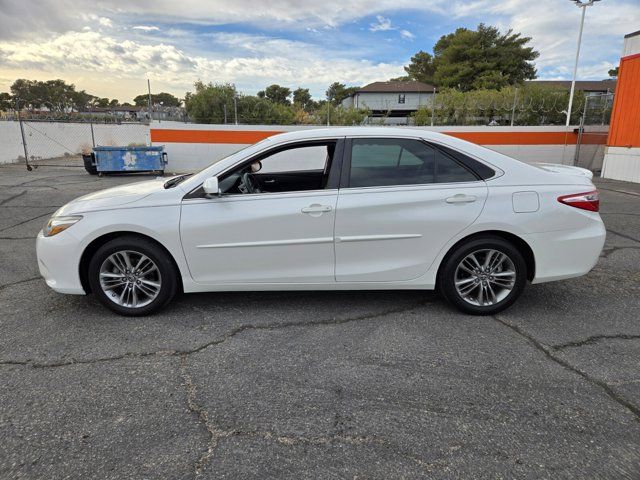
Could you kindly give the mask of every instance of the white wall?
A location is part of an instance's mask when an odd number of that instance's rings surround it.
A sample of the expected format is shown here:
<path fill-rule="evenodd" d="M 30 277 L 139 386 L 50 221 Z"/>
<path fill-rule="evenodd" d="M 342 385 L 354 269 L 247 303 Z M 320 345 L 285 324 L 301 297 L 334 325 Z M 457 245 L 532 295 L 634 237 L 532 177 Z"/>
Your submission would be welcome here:
<path fill-rule="evenodd" d="M 606 147 L 605 159 L 602 171 L 602 177 L 613 179 L 640 183 L 640 148 L 612 147 Z"/>
<path fill-rule="evenodd" d="M 42 159 L 59 157 L 68 154 L 76 154 L 92 149 L 91 127 L 89 123 L 34 122 L 24 122 L 24 128 L 29 158 Z M 141 124 L 93 124 L 96 145 L 112 146 L 133 144 L 149 144 L 149 126 Z M 14 121 L 0 121 L 0 164 L 16 162 L 21 158 L 25 158 L 19 123 Z"/>
<path fill-rule="evenodd" d="M 168 156 L 168 165 L 167 170 L 171 172 L 189 172 L 201 169 L 245 147 L 246 144 L 200 143 L 173 143 L 153 142 L 154 145 L 164 145 Z M 559 163 L 569 165 L 573 165 L 575 150 L 575 145 L 554 144 L 550 145 L 486 145 L 491 149 L 529 163 Z M 280 132 L 322 128 L 327 127 L 311 126 L 216 125 L 187 124 L 176 122 L 153 123 L 152 129 L 199 130 L 230 131 L 275 131 Z M 420 129 L 443 132 L 493 132 L 497 133 L 530 132 L 564 132 L 568 130 L 564 127 L 485 127 L 469 126 L 467 127 L 411 127 Z M 598 158 L 593 148 L 602 150 L 602 146 L 598 145 L 594 146 L 582 146 L 580 166 L 598 168 L 601 164 L 602 152 Z M 569 132 L 573 132 L 573 127 L 568 127 Z"/>

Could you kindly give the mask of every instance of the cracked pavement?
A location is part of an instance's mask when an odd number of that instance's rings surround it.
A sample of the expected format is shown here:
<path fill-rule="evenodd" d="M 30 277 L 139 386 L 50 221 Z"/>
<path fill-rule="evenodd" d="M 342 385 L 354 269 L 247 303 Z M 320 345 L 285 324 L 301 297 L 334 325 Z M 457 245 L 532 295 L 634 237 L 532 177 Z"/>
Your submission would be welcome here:
<path fill-rule="evenodd" d="M 92 298 L 53 293 L 38 276 L 34 238 L 49 214 L 74 197 L 109 186 L 140 180 L 138 176 L 91 178 L 81 168 L 50 166 L 28 172 L 20 165 L 0 166 L 0 384 L 0 479 L 75 478 L 381 478 L 640 478 L 640 185 L 597 179 L 602 197 L 601 212 L 608 230 L 607 244 L 598 265 L 587 277 L 528 287 L 516 305 L 496 317 L 462 316 L 431 292 L 291 292 L 184 294 L 159 315 L 142 318 L 115 317 Z"/>

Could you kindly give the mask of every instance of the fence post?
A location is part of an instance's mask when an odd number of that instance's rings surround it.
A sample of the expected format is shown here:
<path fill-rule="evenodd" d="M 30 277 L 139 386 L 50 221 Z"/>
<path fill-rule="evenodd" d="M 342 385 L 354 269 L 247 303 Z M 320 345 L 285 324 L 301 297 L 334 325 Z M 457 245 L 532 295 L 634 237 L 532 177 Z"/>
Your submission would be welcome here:
<path fill-rule="evenodd" d="M 436 89 L 434 86 L 433 91 L 432 101 L 431 108 L 431 127 L 435 126 L 434 125 L 434 117 L 435 107 L 436 93 Z"/>
<path fill-rule="evenodd" d="M 93 123 L 94 122 L 90 121 L 90 126 L 92 142 L 92 146 L 95 147 L 95 141 L 94 130 Z"/>
<path fill-rule="evenodd" d="M 234 107 L 234 115 L 235 125 L 238 125 L 238 121 L 237 104 L 237 98 L 235 94 L 234 95 L 233 99 Z"/>
<path fill-rule="evenodd" d="M 513 127 L 514 125 L 515 113 L 517 101 L 518 88 L 516 87 L 515 89 L 513 107 L 512 105 L 511 120 L 511 126 Z"/>
<path fill-rule="evenodd" d="M 582 115 L 580 119 L 578 130 L 578 137 L 574 154 L 574 161 L 572 165 L 577 166 L 579 162 L 579 154 L 580 152 L 583 133 L 585 122 L 589 96 L 585 96 L 585 102 Z"/>
<path fill-rule="evenodd" d="M 20 113 L 19 100 L 20 99 L 16 98 L 16 114 L 18 118 L 21 134 L 24 152 L 25 158 L 25 163 L 28 171 L 32 171 L 32 168 L 29 163 L 28 156 L 27 145 L 24 130 L 22 119 Z"/>

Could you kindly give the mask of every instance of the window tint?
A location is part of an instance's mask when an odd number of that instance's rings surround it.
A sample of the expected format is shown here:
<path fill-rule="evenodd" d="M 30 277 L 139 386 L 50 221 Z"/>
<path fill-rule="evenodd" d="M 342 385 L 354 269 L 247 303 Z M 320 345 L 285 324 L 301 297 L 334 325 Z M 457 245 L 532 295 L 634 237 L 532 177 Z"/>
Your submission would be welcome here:
<path fill-rule="evenodd" d="M 420 142 L 414 140 L 392 139 L 353 139 L 351 154 L 350 187 L 360 187 L 417 184 L 434 183 L 434 150 Z"/>
<path fill-rule="evenodd" d="M 363 187 L 441 183 L 477 181 L 477 177 L 473 173 L 446 154 L 418 140 L 398 139 L 353 139 L 351 154 L 350 187 Z"/>
<path fill-rule="evenodd" d="M 464 167 L 456 162 L 450 157 L 436 149 L 435 153 L 437 169 L 436 182 L 441 183 L 466 182 L 475 181 L 477 180 L 476 176 Z"/>

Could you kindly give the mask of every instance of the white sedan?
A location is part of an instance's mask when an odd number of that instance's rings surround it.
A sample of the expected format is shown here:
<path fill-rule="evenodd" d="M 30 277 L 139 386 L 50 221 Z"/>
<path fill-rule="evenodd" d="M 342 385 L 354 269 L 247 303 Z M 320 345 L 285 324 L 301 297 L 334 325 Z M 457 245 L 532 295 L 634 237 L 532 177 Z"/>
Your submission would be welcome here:
<path fill-rule="evenodd" d="M 473 314 L 494 314 L 513 304 L 528 282 L 541 283 L 584 275 L 595 266 L 604 243 L 606 232 L 598 212 L 600 201 L 588 171 L 574 167 L 526 164 L 477 145 L 426 130 L 356 127 L 309 130 L 273 136 L 228 157 L 195 174 L 134 183 L 85 195 L 63 206 L 52 216 L 38 236 L 37 253 L 40 272 L 51 288 L 63 294 L 94 294 L 105 306 L 123 315 L 147 315 L 163 307 L 179 292 L 294 290 L 436 289 L 460 310 Z"/>

